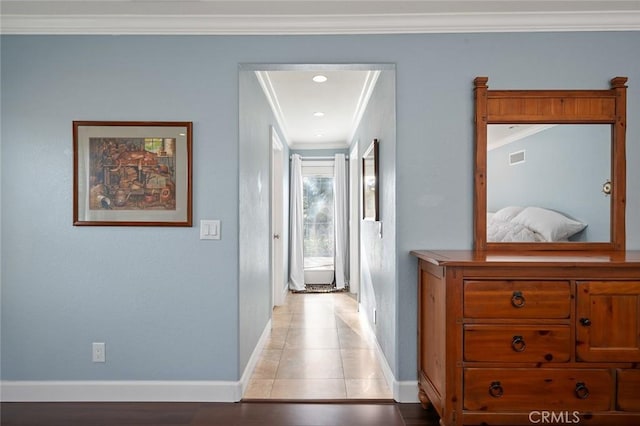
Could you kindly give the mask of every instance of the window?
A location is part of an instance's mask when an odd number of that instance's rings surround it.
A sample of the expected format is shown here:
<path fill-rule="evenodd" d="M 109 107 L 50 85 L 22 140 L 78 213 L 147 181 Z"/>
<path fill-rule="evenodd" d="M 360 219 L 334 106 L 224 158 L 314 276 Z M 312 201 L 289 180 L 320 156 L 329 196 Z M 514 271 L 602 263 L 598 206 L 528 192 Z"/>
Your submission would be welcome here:
<path fill-rule="evenodd" d="M 305 161 L 302 166 L 303 182 L 303 206 L 304 258 L 305 268 L 329 267 L 333 268 L 334 258 L 334 230 L 333 179 L 333 162 Z"/>

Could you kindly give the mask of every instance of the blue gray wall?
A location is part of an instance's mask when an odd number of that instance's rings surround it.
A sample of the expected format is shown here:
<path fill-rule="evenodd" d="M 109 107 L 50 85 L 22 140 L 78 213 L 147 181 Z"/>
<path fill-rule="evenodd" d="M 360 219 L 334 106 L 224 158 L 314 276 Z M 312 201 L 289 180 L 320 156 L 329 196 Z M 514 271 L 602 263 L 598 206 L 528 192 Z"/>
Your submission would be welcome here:
<path fill-rule="evenodd" d="M 354 135 L 354 144 L 357 140 L 360 159 L 375 138 L 379 140 L 379 222 L 367 220 L 361 222 L 360 236 L 361 240 L 360 251 L 361 255 L 360 280 L 360 303 L 364 312 L 373 328 L 379 343 L 392 370 L 397 373 L 397 349 L 396 345 L 397 329 L 397 303 L 396 268 L 395 263 L 396 253 L 396 91 L 395 69 L 388 66 L 382 70 L 359 126 Z M 374 324 L 374 309 L 377 319 Z"/>
<path fill-rule="evenodd" d="M 185 38 L 119 37 L 2 37 L 2 379 L 66 380 L 101 379 L 159 380 L 238 379 L 238 198 L 237 63 L 216 60 L 225 50 L 224 46 L 209 46 L 201 40 Z M 72 120 L 174 120 L 194 121 L 193 148 L 194 224 L 201 219 L 221 219 L 222 241 L 200 241 L 198 228 L 72 227 Z M 95 341 L 106 342 L 107 364 L 91 363 L 91 343 Z"/>
<path fill-rule="evenodd" d="M 238 285 L 239 297 L 239 374 L 242 374 L 257 343 L 271 315 L 273 304 L 272 298 L 270 253 L 271 249 L 271 217 L 270 213 L 271 195 L 271 128 L 275 125 L 277 131 L 277 123 L 252 67 L 246 66 L 240 68 L 239 77 L 239 148 L 239 207 L 239 281 Z M 288 162 L 284 161 L 283 176 L 288 177 Z M 287 241 L 288 232 L 284 229 L 283 240 Z M 283 191 L 285 200 L 289 188 Z M 287 156 L 287 150 L 285 146 L 283 155 Z M 284 146 L 287 143 L 280 137 Z M 283 185 L 289 182 L 286 177 Z M 287 246 L 283 248 L 286 256 Z M 283 207 L 283 212 L 289 211 Z"/>
<path fill-rule="evenodd" d="M 447 34 L 367 36 L 115 36 L 3 36 L 1 57 L 2 121 L 2 342 L 2 378 L 6 380 L 178 379 L 237 380 L 265 316 L 263 291 L 251 292 L 241 279 L 239 208 L 244 181 L 257 183 L 255 173 L 240 170 L 238 63 L 392 63 L 396 65 L 397 123 L 395 153 L 390 153 L 382 140 L 381 155 L 389 159 L 384 173 L 395 173 L 395 213 L 383 210 L 384 238 L 394 234 L 385 221 L 395 214 L 395 271 L 381 264 L 381 281 L 394 295 L 383 301 L 394 306 L 379 310 L 392 329 L 378 334 L 398 380 L 416 380 L 416 261 L 408 254 L 411 249 L 467 249 L 472 247 L 473 77 L 488 75 L 490 88 L 606 88 L 611 76 L 629 76 L 627 151 L 627 246 L 640 250 L 640 121 L 640 74 L 640 32 L 583 33 Z M 199 241 L 197 228 L 72 227 L 71 183 L 72 179 L 71 121 L 94 120 L 185 120 L 194 121 L 194 221 L 211 218 L 222 219 L 222 241 Z M 90 342 L 107 341 L 108 364 L 91 364 Z M 252 318 L 242 310 L 259 305 L 261 310 Z"/>

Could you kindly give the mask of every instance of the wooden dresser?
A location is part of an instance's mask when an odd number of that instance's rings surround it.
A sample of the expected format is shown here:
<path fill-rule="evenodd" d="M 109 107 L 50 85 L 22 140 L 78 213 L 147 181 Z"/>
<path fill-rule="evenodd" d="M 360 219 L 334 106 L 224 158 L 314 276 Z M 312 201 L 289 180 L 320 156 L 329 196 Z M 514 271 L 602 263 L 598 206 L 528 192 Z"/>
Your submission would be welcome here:
<path fill-rule="evenodd" d="M 418 360 L 420 399 L 425 406 L 433 405 L 441 417 L 441 425 L 504 425 L 563 424 L 622 426 L 640 425 L 640 252 L 526 252 L 515 255 L 469 251 L 412 251 L 419 260 L 418 293 Z"/>

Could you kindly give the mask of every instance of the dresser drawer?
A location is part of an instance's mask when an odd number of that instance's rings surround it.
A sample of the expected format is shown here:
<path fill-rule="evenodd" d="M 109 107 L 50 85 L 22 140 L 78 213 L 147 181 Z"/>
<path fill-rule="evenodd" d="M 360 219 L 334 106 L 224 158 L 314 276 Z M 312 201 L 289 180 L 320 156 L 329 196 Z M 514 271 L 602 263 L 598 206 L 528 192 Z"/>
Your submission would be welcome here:
<path fill-rule="evenodd" d="M 569 281 L 500 280 L 483 280 L 473 281 L 464 282 L 463 311 L 466 318 L 569 318 L 571 299 Z"/>
<path fill-rule="evenodd" d="M 535 325 L 530 326 L 492 325 L 464 325 L 464 361 L 494 362 L 567 362 L 570 358 L 571 343 L 569 326 L 556 325 L 550 326 Z"/>
<path fill-rule="evenodd" d="M 621 369 L 617 371 L 617 408 L 622 411 L 640 411 L 640 369 L 626 370 Z"/>
<path fill-rule="evenodd" d="M 493 369 L 468 368 L 464 370 L 464 409 L 474 411 L 495 411 L 512 412 L 538 410 L 559 410 L 600 411 L 609 410 L 611 405 L 612 376 L 610 370 L 589 369 Z"/>

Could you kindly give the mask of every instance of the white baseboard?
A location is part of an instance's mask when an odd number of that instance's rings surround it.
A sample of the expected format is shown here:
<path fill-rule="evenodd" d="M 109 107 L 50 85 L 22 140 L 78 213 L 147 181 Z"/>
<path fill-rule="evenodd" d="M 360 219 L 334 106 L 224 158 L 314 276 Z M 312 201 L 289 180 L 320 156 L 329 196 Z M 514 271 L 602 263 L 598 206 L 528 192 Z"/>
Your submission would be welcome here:
<path fill-rule="evenodd" d="M 371 337 L 375 343 L 375 350 L 386 380 L 392 391 L 394 400 L 400 403 L 414 403 L 419 402 L 418 395 L 418 388 L 417 381 L 397 381 L 391 368 L 388 363 L 383 351 L 379 343 L 371 325 L 367 317 L 364 313 L 364 309 L 360 305 L 359 314 L 360 312 L 361 321 L 363 321 L 368 325 L 367 329 Z"/>
<path fill-rule="evenodd" d="M 240 400 L 248 382 L 248 377 L 245 381 L 238 382 L 228 381 L 4 381 L 0 382 L 0 401 L 5 402 L 161 402 L 236 402 Z M 387 378 L 388 374 L 385 369 L 385 375 L 387 382 L 392 384 L 394 400 L 403 403 L 419 402 L 417 398 L 417 382 L 413 381 L 398 382 L 394 379 Z"/>
<path fill-rule="evenodd" d="M 242 394 L 241 383 L 236 381 L 1 381 L 0 386 L 0 399 L 4 402 L 87 402 L 92 401 L 111 402 L 234 402 L 239 400 Z"/>
<path fill-rule="evenodd" d="M 269 320 L 247 365 L 240 381 L 0 381 L 0 401 L 5 402 L 87 402 L 91 401 L 100 402 L 235 402 L 240 401 L 266 342 L 271 328 L 271 321 Z"/>
<path fill-rule="evenodd" d="M 418 384 L 417 380 L 413 381 L 395 381 L 393 390 L 394 394 L 394 399 L 399 402 L 404 403 L 419 403 L 418 392 Z"/>
<path fill-rule="evenodd" d="M 260 358 L 263 349 L 270 335 L 272 321 L 273 320 L 269 319 L 259 339 L 245 368 L 240 380 L 240 394 L 236 402 L 243 398 L 242 397 L 249 383 L 251 377 Z"/>

